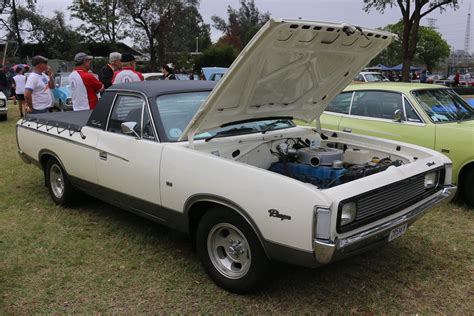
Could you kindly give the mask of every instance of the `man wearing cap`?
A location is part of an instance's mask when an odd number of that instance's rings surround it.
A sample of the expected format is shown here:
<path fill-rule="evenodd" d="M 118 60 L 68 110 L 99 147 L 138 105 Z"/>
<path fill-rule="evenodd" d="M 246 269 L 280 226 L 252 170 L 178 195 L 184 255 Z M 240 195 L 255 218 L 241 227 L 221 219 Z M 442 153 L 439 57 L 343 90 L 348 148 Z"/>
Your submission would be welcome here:
<path fill-rule="evenodd" d="M 48 59 L 42 56 L 38 55 L 32 58 L 33 72 L 28 77 L 25 86 L 24 94 L 26 102 L 26 112 L 31 113 L 45 113 L 52 104 L 52 95 L 50 89 L 54 89 L 53 73 L 51 67 L 47 66 Z"/>
<path fill-rule="evenodd" d="M 97 92 L 102 92 L 104 88 L 103 84 L 90 72 L 92 56 L 88 56 L 86 53 L 80 52 L 75 55 L 74 61 L 76 66 L 73 71 L 69 76 L 69 83 L 71 91 L 73 109 L 74 111 L 91 110 L 95 108 L 98 101 Z"/>
<path fill-rule="evenodd" d="M 105 89 L 106 89 L 112 85 L 112 79 L 115 71 L 119 71 L 122 67 L 121 58 L 121 54 L 117 52 L 112 52 L 109 56 L 109 63 L 102 68 L 99 74 L 99 79 L 103 84 Z"/>
<path fill-rule="evenodd" d="M 125 83 L 137 81 L 143 81 L 144 79 L 143 75 L 135 70 L 136 65 L 135 61 L 135 57 L 130 53 L 123 53 L 121 60 L 123 66 L 121 70 L 115 72 L 112 80 L 112 84 Z"/>

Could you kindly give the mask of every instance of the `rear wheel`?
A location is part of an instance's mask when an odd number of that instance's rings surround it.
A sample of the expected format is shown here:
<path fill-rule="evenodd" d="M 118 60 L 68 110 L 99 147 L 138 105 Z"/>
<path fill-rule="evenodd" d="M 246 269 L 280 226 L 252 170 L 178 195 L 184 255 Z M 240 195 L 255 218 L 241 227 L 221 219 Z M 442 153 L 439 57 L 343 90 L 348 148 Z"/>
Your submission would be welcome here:
<path fill-rule="evenodd" d="M 467 169 L 462 177 L 462 180 L 460 184 L 460 191 L 462 199 L 471 207 L 474 207 L 474 166 L 471 166 L 468 170 Z"/>
<path fill-rule="evenodd" d="M 64 170 L 60 163 L 54 158 L 50 158 L 46 165 L 45 174 L 46 184 L 53 200 L 57 204 L 62 206 L 66 206 L 70 205 L 73 201 L 75 191 L 73 187 L 68 178 L 67 174 Z"/>
<path fill-rule="evenodd" d="M 228 209 L 222 208 L 217 208 L 206 213 L 201 220 L 198 225 L 196 233 L 196 247 L 198 255 L 204 268 L 213 281 L 219 286 L 229 291 L 237 293 L 245 293 L 250 291 L 255 288 L 265 275 L 268 260 L 260 243 L 255 233 L 249 224 L 242 217 Z"/>
<path fill-rule="evenodd" d="M 4 121 L 7 120 L 7 114 L 2 115 L 0 117 L 0 121 Z"/>

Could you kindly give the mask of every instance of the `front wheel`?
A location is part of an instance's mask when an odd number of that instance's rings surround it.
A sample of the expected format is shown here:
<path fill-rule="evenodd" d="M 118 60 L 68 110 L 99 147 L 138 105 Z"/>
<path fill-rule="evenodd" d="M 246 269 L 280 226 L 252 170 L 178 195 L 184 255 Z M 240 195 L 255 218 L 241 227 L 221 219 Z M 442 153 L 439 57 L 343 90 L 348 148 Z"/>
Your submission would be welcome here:
<path fill-rule="evenodd" d="M 204 268 L 213 281 L 219 286 L 231 292 L 240 293 L 245 293 L 250 291 L 255 288 L 265 275 L 268 260 L 262 247 L 255 233 L 251 227 L 242 217 L 228 209 L 222 208 L 217 208 L 206 213 L 201 220 L 198 225 L 196 233 L 196 249 L 201 262 Z"/>
<path fill-rule="evenodd" d="M 54 158 L 50 158 L 46 165 L 45 174 L 46 184 L 53 200 L 57 204 L 62 206 L 66 206 L 70 205 L 73 201 L 75 191 L 72 185 L 69 180 L 67 175 L 60 163 Z"/>
<path fill-rule="evenodd" d="M 460 186 L 461 196 L 462 198 L 468 206 L 473 207 L 474 207 L 474 196 L 473 192 L 474 184 L 474 167 L 470 167 L 464 174 L 461 181 Z"/>

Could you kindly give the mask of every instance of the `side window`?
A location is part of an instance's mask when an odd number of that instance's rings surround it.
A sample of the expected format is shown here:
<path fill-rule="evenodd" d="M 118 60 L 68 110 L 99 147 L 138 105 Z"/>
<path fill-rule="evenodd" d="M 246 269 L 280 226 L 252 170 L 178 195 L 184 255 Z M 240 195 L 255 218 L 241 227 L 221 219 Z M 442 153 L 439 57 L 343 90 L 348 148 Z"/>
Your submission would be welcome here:
<path fill-rule="evenodd" d="M 393 120 L 396 109 L 403 112 L 402 96 L 398 93 L 381 91 L 357 91 L 355 93 L 351 110 L 351 115 L 355 115 L 369 117 Z"/>
<path fill-rule="evenodd" d="M 141 131 L 142 117 L 142 113 L 144 106 L 145 102 L 141 97 L 125 95 L 119 95 L 116 100 L 108 123 L 107 131 L 115 133 L 122 133 L 121 124 L 125 122 L 136 122 L 137 124 L 135 130 L 139 135 Z"/>
<path fill-rule="evenodd" d="M 421 119 L 416 112 L 413 107 L 410 103 L 405 97 L 404 99 L 405 109 L 408 123 L 409 122 L 416 122 L 421 123 L 422 121 Z"/>
<path fill-rule="evenodd" d="M 143 117 L 143 132 L 142 137 L 145 139 L 153 140 L 155 139 L 155 135 L 150 115 L 149 116 L 149 111 L 145 109 Z"/>
<path fill-rule="evenodd" d="M 342 93 L 335 97 L 329 104 L 326 109 L 326 111 L 339 113 L 348 114 L 351 101 L 353 93 L 351 92 L 345 92 L 347 93 Z"/>

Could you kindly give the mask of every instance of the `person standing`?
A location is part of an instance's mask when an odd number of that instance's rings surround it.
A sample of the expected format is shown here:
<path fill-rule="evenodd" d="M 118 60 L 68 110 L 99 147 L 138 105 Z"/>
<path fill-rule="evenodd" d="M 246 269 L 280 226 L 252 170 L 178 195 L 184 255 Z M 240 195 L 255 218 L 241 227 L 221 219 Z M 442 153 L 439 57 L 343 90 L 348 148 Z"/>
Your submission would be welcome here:
<path fill-rule="evenodd" d="M 104 88 L 105 89 L 106 89 L 112 85 L 112 79 L 114 75 L 114 72 L 120 70 L 122 67 L 121 58 L 121 54 L 117 52 L 112 52 L 109 56 L 109 63 L 103 67 L 99 73 L 99 81 L 103 82 Z"/>
<path fill-rule="evenodd" d="M 454 86 L 457 87 L 459 86 L 460 82 L 460 74 L 458 70 L 455 74 L 454 79 Z"/>
<path fill-rule="evenodd" d="M 104 91 L 104 85 L 91 73 L 89 71 L 91 67 L 92 56 L 88 56 L 86 53 L 80 52 L 75 55 L 74 61 L 76 66 L 73 71 L 69 76 L 69 83 L 71 91 L 73 111 L 92 110 L 96 107 L 98 100 L 97 93 Z"/>
<path fill-rule="evenodd" d="M 125 83 L 133 82 L 138 81 L 144 81 L 143 75 L 139 72 L 135 70 L 136 66 L 135 57 L 130 53 L 124 53 L 121 58 L 122 66 L 122 70 L 115 71 L 114 75 L 112 79 L 112 84 Z"/>
<path fill-rule="evenodd" d="M 163 74 L 162 80 L 176 80 L 176 77 L 173 70 L 169 65 L 165 64 L 164 63 L 161 67 L 161 71 Z"/>
<path fill-rule="evenodd" d="M 7 91 L 8 84 L 8 80 L 5 71 L 4 73 L 4 68 L 0 63 L 0 92 L 2 92 L 6 95 L 4 96 L 8 96 Z"/>
<path fill-rule="evenodd" d="M 426 83 L 428 78 L 427 73 L 427 71 L 425 70 L 423 70 L 420 78 L 420 82 L 422 83 Z"/>
<path fill-rule="evenodd" d="M 16 75 L 13 77 L 15 89 L 16 99 L 18 102 L 19 110 L 21 118 L 22 117 L 24 116 L 25 100 L 24 94 L 25 90 L 26 81 L 26 77 L 24 74 L 24 69 L 21 67 L 17 67 L 15 70 Z"/>
<path fill-rule="evenodd" d="M 51 89 L 54 89 L 53 72 L 51 68 L 47 65 L 48 59 L 42 56 L 38 55 L 32 58 L 33 71 L 29 76 L 26 81 L 24 94 L 26 102 L 26 113 L 46 113 L 51 106 L 52 102 Z"/>

